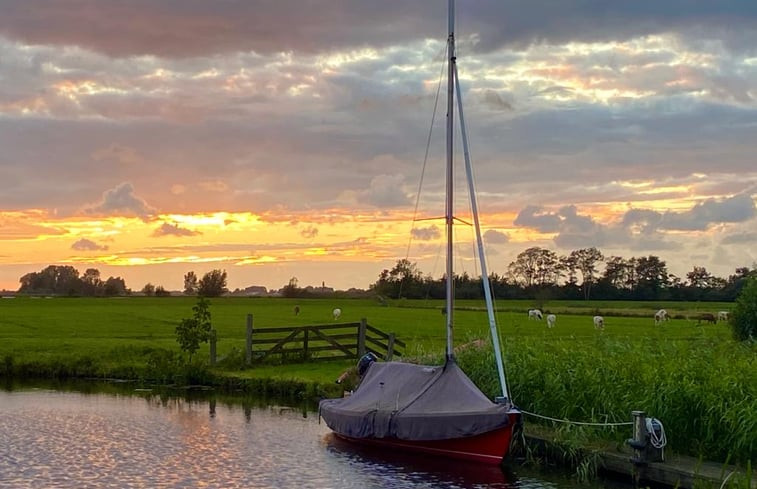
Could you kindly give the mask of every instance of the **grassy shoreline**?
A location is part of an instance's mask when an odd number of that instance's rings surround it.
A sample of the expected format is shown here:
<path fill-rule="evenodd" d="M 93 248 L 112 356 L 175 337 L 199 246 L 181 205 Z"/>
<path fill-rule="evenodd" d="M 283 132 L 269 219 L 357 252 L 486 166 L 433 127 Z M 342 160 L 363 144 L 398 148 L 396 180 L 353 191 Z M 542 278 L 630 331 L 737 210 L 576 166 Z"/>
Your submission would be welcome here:
<path fill-rule="evenodd" d="M 527 411 L 579 421 L 629 421 L 631 410 L 642 409 L 665 422 L 670 450 L 715 461 L 742 463 L 757 459 L 757 379 L 748 373 L 757 371 L 755 345 L 735 344 L 726 325 L 698 325 L 695 320 L 678 319 L 656 328 L 649 312 L 663 306 L 682 317 L 705 310 L 701 303 L 564 303 L 556 301 L 541 305 L 559 316 L 554 330 L 527 318 L 524 311 L 533 305 L 527 301 L 499 301 L 498 315 L 512 395 L 518 405 Z M 328 361 L 303 364 L 267 364 L 244 368 L 243 355 L 245 314 L 252 313 L 258 326 L 330 323 L 330 310 L 341 307 L 345 323 L 366 317 L 370 323 L 407 341 L 409 356 L 435 362 L 432 353 L 443 351 L 444 333 L 438 304 L 433 301 L 402 301 L 386 307 L 369 300 L 212 299 L 211 303 L 212 323 L 219 332 L 219 366 L 207 368 L 207 345 L 198 361 L 187 365 L 176 344 L 174 330 L 181 318 L 190 316 L 194 298 L 63 299 L 38 300 L 22 298 L 0 303 L 0 378 L 123 378 L 147 384 L 206 384 L 226 392 L 300 399 L 338 396 L 343 389 L 333 380 L 354 361 Z M 497 394 L 498 388 L 490 349 L 461 353 L 459 361 L 471 378 L 489 395 Z M 456 318 L 457 344 L 489 336 L 483 311 L 463 300 Z M 620 443 L 628 437 L 627 431 L 595 432 L 559 427 L 576 432 L 576 436 Z M 606 329 L 602 333 L 593 329 L 589 316 L 598 310 L 606 314 Z M 728 310 L 731 304 L 706 304 L 707 311 Z M 301 313 L 294 317 L 292 307 L 299 304 Z M 526 422 L 547 425 L 529 418 Z"/>

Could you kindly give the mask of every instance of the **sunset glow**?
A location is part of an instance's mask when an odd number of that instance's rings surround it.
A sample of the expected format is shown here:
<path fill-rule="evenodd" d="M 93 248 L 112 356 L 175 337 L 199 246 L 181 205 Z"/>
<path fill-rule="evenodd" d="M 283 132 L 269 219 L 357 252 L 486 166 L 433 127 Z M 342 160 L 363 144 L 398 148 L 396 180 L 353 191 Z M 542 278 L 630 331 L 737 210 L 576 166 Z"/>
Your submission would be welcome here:
<path fill-rule="evenodd" d="M 443 214 L 444 89 L 440 95 L 430 139 L 429 132 L 445 52 L 446 18 L 423 3 L 385 2 L 379 10 L 370 2 L 282 2 L 266 5 L 231 3 L 208 9 L 193 0 L 143 5 L 124 19 L 124 5 L 108 0 L 57 3 L 49 8 L 19 0 L 4 2 L 0 32 L 0 289 L 17 290 L 19 277 L 54 263 L 101 270 L 102 276 L 122 276 L 135 291 L 148 282 L 180 290 L 185 272 L 227 269 L 230 288 L 261 285 L 278 290 L 296 276 L 300 284 L 365 288 L 405 256 L 426 273 L 436 274 L 444 223 L 434 219 Z M 659 255 L 679 277 L 696 265 L 722 276 L 757 262 L 757 165 L 757 60 L 754 50 L 757 19 L 752 9 L 726 4 L 705 8 L 693 1 L 673 6 L 612 4 L 599 11 L 581 3 L 462 2 L 458 9 L 458 63 L 491 271 L 502 274 L 518 253 L 533 245 L 564 253 L 593 245 L 609 256 Z M 460 187 L 455 203 L 461 220 L 470 221 L 466 190 Z M 455 233 L 460 249 L 467 249 L 473 230 L 463 224 Z M 431 146 L 423 175 L 426 142 Z M 87 7 L 87 19 L 74 14 Z"/>

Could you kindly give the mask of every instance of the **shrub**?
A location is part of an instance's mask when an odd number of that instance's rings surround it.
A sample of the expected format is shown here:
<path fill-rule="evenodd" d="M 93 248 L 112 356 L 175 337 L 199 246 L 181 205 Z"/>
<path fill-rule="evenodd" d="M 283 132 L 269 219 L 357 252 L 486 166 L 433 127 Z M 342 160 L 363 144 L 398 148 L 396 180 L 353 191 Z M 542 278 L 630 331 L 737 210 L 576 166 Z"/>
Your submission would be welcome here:
<path fill-rule="evenodd" d="M 753 340 L 757 337 L 757 278 L 751 278 L 744 287 L 736 302 L 736 306 L 730 315 L 730 324 L 735 338 L 740 341 Z"/>
<path fill-rule="evenodd" d="M 189 354 L 189 362 L 191 363 L 192 356 L 199 348 L 200 342 L 208 342 L 210 338 L 211 324 L 211 317 L 209 309 L 210 302 L 201 296 L 193 308 L 194 314 L 192 318 L 184 318 L 176 328 L 177 341 L 181 349 Z"/>

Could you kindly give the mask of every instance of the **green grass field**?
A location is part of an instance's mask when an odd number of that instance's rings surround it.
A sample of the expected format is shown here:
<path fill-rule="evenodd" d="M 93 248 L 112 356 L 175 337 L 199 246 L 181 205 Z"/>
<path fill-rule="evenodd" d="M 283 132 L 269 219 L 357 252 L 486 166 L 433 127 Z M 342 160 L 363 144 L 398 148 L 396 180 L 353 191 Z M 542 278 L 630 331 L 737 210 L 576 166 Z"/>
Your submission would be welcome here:
<path fill-rule="evenodd" d="M 178 351 L 174 329 L 182 318 L 191 317 L 195 299 L 190 297 L 72 298 L 19 298 L 0 300 L 0 356 L 11 355 L 18 358 L 54 356 L 75 354 L 106 358 L 119 351 L 158 348 Z M 354 322 L 366 317 L 369 324 L 387 332 L 393 332 L 408 345 L 408 354 L 415 355 L 442 351 L 445 340 L 444 318 L 441 314 L 442 301 L 398 301 L 384 307 L 371 300 L 315 300 L 216 298 L 211 300 L 212 323 L 219 336 L 218 351 L 220 356 L 244 346 L 246 315 L 253 314 L 255 327 L 267 327 L 334 323 L 331 312 L 336 306 L 344 310 L 339 322 Z M 543 308 L 558 314 L 557 327 L 549 330 L 542 323 L 527 320 L 526 310 L 534 305 L 528 301 L 502 301 L 497 304 L 497 317 L 502 337 L 536 337 L 546 339 L 565 337 L 590 339 L 600 334 L 593 329 L 591 318 L 596 312 L 604 315 L 606 327 L 602 334 L 609 337 L 648 338 L 693 338 L 729 336 L 723 324 L 698 326 L 696 320 L 676 319 L 656 328 L 652 319 L 653 312 L 663 306 L 674 316 L 695 316 L 698 312 L 728 310 L 732 304 L 601 302 L 552 301 Z M 460 301 L 457 306 L 455 332 L 457 344 L 488 335 L 488 323 L 480 302 Z M 291 310 L 299 304 L 301 313 L 296 317 Z"/>
<path fill-rule="evenodd" d="M 512 396 L 520 408 L 543 415 L 580 421 L 630 421 L 630 410 L 641 409 L 664 421 L 672 450 L 709 459 L 742 463 L 757 458 L 757 346 L 734 342 L 727 323 L 699 324 L 695 318 L 699 313 L 731 309 L 732 304 L 553 301 L 541 304 L 543 310 L 558 314 L 556 328 L 548 329 L 544 322 L 528 320 L 527 310 L 535 305 L 532 301 L 498 301 L 497 316 Z M 39 298 L 0 299 L 0 376 L 113 377 L 166 381 L 171 377 L 164 375 L 181 357 L 174 330 L 181 319 L 191 317 L 194 297 L 146 298 Z M 228 358 L 212 371 L 216 378 L 254 380 L 260 385 L 312 383 L 334 388 L 333 380 L 354 361 L 268 364 L 242 368 L 247 314 L 253 314 L 255 327 L 333 324 L 332 311 L 337 306 L 344 312 L 338 322 L 355 322 L 365 317 L 370 325 L 395 334 L 407 344 L 406 356 L 440 362 L 445 345 L 445 322 L 440 301 L 390 301 L 387 307 L 371 300 L 313 300 L 218 298 L 211 300 L 212 323 L 218 332 L 218 356 Z M 455 319 L 456 345 L 489 336 L 487 316 L 479 302 L 459 301 Z M 460 362 L 472 378 L 488 395 L 498 395 L 498 383 L 490 349 L 461 353 Z M 653 313 L 662 306 L 676 319 L 656 327 Z M 620 442 L 629 436 L 624 430 L 589 435 Z M 604 315 L 606 329 L 597 332 L 591 321 L 594 314 Z M 197 356 L 207 362 L 208 347 L 204 344 Z M 296 304 L 301 308 L 298 317 L 292 311 Z"/>

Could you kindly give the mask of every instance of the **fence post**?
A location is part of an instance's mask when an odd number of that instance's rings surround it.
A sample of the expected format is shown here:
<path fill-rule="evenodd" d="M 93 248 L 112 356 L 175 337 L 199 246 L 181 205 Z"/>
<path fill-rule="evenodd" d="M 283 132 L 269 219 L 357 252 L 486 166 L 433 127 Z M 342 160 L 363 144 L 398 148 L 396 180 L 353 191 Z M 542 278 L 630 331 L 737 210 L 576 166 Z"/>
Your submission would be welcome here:
<path fill-rule="evenodd" d="M 209 338 L 210 356 L 210 365 L 215 367 L 217 359 L 217 351 L 216 347 L 217 341 L 217 333 L 215 329 L 211 329 Z"/>
<path fill-rule="evenodd" d="M 358 330 L 357 354 L 357 358 L 361 358 L 366 352 L 365 342 L 366 336 L 366 330 L 367 322 L 366 318 L 361 318 Z"/>
<path fill-rule="evenodd" d="M 245 357 L 246 365 L 251 365 L 252 361 L 252 346 L 253 324 L 253 315 L 248 313 L 247 317 L 246 332 Z"/>
<path fill-rule="evenodd" d="M 304 349 L 303 356 L 303 360 L 308 360 L 308 358 L 309 328 L 307 326 L 304 330 L 303 349 Z"/>
<path fill-rule="evenodd" d="M 395 340 L 395 334 L 390 332 L 387 345 L 387 353 L 385 359 L 385 361 L 391 361 L 393 356 L 393 352 Z"/>

